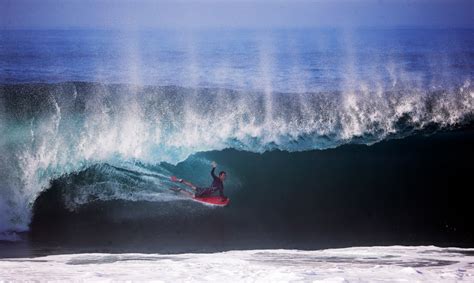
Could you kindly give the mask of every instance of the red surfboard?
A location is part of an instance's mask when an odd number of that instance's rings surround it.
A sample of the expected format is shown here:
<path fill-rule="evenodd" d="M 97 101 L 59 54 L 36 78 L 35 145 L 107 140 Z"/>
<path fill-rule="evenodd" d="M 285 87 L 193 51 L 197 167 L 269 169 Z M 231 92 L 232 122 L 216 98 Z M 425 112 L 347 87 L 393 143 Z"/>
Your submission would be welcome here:
<path fill-rule="evenodd" d="M 207 204 L 218 206 L 222 206 L 223 207 L 228 205 L 230 201 L 229 197 L 224 199 L 219 196 L 209 196 L 207 197 L 193 197 L 194 200 L 200 202 Z"/>
<path fill-rule="evenodd" d="M 208 196 L 206 197 L 192 197 L 192 199 L 198 202 L 200 202 L 204 204 L 223 207 L 228 205 L 231 199 L 227 198 L 222 198 L 219 196 Z M 171 181 L 176 182 L 182 182 L 182 179 L 178 179 L 177 177 L 173 176 L 171 176 Z M 183 189 L 179 188 L 171 188 L 169 189 L 175 192 L 179 192 Z"/>

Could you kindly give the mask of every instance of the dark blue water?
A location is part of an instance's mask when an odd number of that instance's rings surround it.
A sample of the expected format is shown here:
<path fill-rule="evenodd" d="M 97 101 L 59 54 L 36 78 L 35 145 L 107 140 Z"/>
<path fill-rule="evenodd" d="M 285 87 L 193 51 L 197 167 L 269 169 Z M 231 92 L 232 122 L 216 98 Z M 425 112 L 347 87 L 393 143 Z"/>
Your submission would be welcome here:
<path fill-rule="evenodd" d="M 128 244 L 132 252 L 137 242 L 153 243 L 155 250 L 167 250 L 169 242 L 175 251 L 199 250 L 200 242 L 194 235 L 221 241 L 221 249 L 270 247 L 309 248 L 385 243 L 396 244 L 472 244 L 474 234 L 467 207 L 470 196 L 467 184 L 472 170 L 472 129 L 474 110 L 474 31 L 467 29 L 312 29 L 300 30 L 112 31 L 71 30 L 63 31 L 0 31 L 0 239 L 17 239 L 17 232 L 29 231 L 33 242 L 73 243 L 85 247 Z M 232 206 L 220 211 L 201 206 L 169 191 L 171 175 L 178 175 L 205 187 L 209 181 L 209 166 L 213 159 L 229 174 L 225 192 L 232 200 Z M 276 241 L 266 242 L 270 234 Z M 203 218 L 210 221 L 198 225 Z"/>
<path fill-rule="evenodd" d="M 55 31 L 0 31 L 0 82 L 8 83 L 27 82 L 51 82 L 74 81 L 129 83 L 154 85 L 207 86 L 237 89 L 246 88 L 291 92 L 350 89 L 361 86 L 391 88 L 402 84 L 419 87 L 450 87 L 461 84 L 473 76 L 474 56 L 472 48 L 474 44 L 474 31 L 467 29 L 361 29 L 353 30 L 331 29 L 281 30 L 214 30 L 189 32 L 156 30 L 144 31 L 105 31 L 77 30 Z"/>

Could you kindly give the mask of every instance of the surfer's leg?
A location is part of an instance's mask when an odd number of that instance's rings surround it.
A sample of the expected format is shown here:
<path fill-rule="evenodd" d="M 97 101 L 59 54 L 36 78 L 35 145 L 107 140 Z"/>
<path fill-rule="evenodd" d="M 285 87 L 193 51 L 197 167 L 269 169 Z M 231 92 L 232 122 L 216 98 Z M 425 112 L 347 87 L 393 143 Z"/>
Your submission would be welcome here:
<path fill-rule="evenodd" d="M 184 180 L 183 179 L 182 183 L 188 186 L 193 190 L 196 191 L 196 186 L 193 184 Z"/>
<path fill-rule="evenodd" d="M 185 195 L 190 197 L 194 197 L 194 194 L 185 190 L 182 190 L 181 193 Z"/>
<path fill-rule="evenodd" d="M 188 197 L 194 197 L 194 193 L 189 192 L 183 189 L 178 187 L 173 187 L 175 188 L 171 188 L 169 189 L 175 192 L 179 193 Z"/>
<path fill-rule="evenodd" d="M 196 190 L 195 195 L 193 196 L 198 197 L 203 197 L 208 196 L 212 194 L 212 188 L 205 188 L 197 187 Z"/>

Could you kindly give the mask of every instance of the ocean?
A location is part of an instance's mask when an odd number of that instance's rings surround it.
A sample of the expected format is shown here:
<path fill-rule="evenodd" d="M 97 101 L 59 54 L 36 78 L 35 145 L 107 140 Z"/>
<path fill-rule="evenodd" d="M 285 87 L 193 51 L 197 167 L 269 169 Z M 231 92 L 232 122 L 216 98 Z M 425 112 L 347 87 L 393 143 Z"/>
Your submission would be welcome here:
<path fill-rule="evenodd" d="M 382 278 L 389 275 L 389 266 L 400 266 L 407 277 L 429 280 L 450 280 L 431 274 L 431 267 L 448 266 L 458 281 L 472 278 L 471 252 L 474 242 L 471 207 L 474 133 L 474 29 L 426 29 L 410 28 L 314 29 L 103 30 L 0 30 L 0 247 L 0 265 L 10 266 L 12 257 L 66 265 L 80 258 L 99 268 L 104 260 L 141 262 L 158 261 L 167 269 L 182 261 L 208 261 L 207 254 L 216 254 L 215 260 L 241 259 L 247 263 L 231 262 L 229 266 L 243 266 L 256 260 L 270 270 L 279 270 L 283 263 L 272 260 L 288 253 L 300 270 L 283 281 L 329 278 L 326 273 L 308 273 L 318 261 L 337 265 L 334 280 L 356 279 L 337 270 L 367 252 L 378 259 L 359 259 L 363 266 L 382 266 Z M 226 208 L 204 206 L 170 190 L 170 176 L 178 176 L 204 187 L 210 184 L 211 161 L 228 173 L 224 193 L 232 200 Z M 409 258 L 434 253 L 449 258 L 451 250 L 429 246 L 458 247 L 457 256 L 467 258 L 455 263 L 420 263 L 420 259 L 386 260 L 405 252 Z M 359 256 L 340 260 L 333 253 L 348 251 Z M 250 280 L 273 280 L 258 274 Z M 236 273 L 230 278 L 247 280 Z M 0 272 L 2 278 L 16 278 Z M 220 280 L 222 274 L 208 280 Z"/>

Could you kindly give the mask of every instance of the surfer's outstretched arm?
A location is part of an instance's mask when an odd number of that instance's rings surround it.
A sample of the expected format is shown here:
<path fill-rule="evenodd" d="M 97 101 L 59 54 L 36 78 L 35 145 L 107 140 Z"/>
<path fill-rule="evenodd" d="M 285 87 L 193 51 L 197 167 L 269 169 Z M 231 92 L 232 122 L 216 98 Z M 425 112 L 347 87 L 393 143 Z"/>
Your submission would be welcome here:
<path fill-rule="evenodd" d="M 217 179 L 218 178 L 215 174 L 215 170 L 217 166 L 216 162 L 213 161 L 212 164 L 211 177 L 212 175 L 213 179 Z"/>

